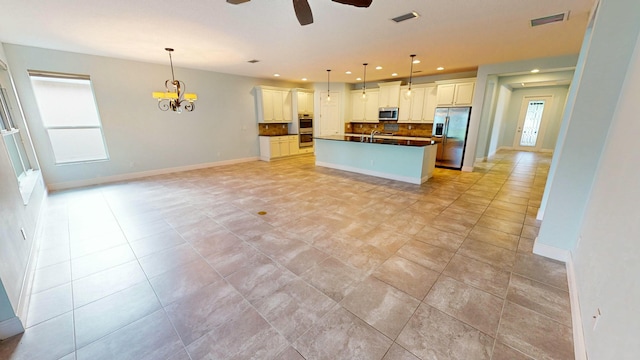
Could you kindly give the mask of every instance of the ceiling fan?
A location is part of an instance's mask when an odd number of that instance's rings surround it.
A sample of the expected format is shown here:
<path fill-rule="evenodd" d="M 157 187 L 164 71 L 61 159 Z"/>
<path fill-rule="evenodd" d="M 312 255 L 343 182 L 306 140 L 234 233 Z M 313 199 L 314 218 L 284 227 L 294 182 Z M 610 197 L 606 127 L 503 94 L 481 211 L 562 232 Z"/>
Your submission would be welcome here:
<path fill-rule="evenodd" d="M 313 17 L 311 9 L 309 5 L 308 0 L 293 0 L 293 4 L 296 15 L 298 20 L 301 25 L 307 25 L 313 23 Z M 343 4 L 366 8 L 370 6 L 373 0 L 331 0 L 337 2 Z M 251 0 L 227 0 L 227 3 L 234 4 L 236 5 L 250 1 Z"/>

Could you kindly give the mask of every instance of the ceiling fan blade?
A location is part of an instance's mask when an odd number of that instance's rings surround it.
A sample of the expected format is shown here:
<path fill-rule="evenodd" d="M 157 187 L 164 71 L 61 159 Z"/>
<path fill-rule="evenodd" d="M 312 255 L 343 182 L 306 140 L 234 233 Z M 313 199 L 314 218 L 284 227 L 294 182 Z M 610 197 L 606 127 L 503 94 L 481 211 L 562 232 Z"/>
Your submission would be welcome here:
<path fill-rule="evenodd" d="M 350 5 L 358 7 L 368 7 L 372 4 L 372 0 L 331 0 L 342 4 Z"/>
<path fill-rule="evenodd" d="M 307 25 L 313 23 L 313 17 L 312 12 L 307 0 L 293 0 L 294 9 L 298 20 L 301 25 Z"/>
<path fill-rule="evenodd" d="M 251 1 L 249 0 L 227 0 L 227 4 L 228 3 L 236 5 L 246 2 Z"/>

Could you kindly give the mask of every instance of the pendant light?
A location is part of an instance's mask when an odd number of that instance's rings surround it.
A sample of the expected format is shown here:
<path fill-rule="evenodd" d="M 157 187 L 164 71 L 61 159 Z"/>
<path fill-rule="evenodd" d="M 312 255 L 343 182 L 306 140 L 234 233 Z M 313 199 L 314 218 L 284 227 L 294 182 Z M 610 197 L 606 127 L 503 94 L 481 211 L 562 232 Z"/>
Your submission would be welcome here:
<path fill-rule="evenodd" d="M 154 98 L 158 100 L 158 107 L 163 111 L 171 110 L 175 112 L 180 113 L 185 110 L 190 112 L 194 110 L 194 103 L 197 99 L 197 95 L 192 93 L 185 93 L 186 86 L 183 81 L 177 80 L 175 78 L 171 53 L 175 50 L 171 48 L 165 48 L 169 55 L 172 77 L 171 79 L 165 81 L 165 91 L 151 93 Z"/>
<path fill-rule="evenodd" d="M 363 83 L 363 88 L 362 97 L 363 101 L 365 101 L 367 100 L 366 89 L 366 68 L 368 64 L 369 63 L 363 63 L 364 68 Z"/>
<path fill-rule="evenodd" d="M 329 102 L 331 101 L 330 94 L 330 74 L 331 70 L 329 69 L 327 69 L 327 96 L 326 101 Z"/>
<path fill-rule="evenodd" d="M 411 97 L 412 95 L 412 79 L 413 69 L 414 59 L 416 56 L 416 54 L 412 54 L 411 56 L 410 54 L 411 59 L 410 72 L 410 77 L 408 85 L 408 89 L 405 94 L 405 96 L 407 99 Z"/>

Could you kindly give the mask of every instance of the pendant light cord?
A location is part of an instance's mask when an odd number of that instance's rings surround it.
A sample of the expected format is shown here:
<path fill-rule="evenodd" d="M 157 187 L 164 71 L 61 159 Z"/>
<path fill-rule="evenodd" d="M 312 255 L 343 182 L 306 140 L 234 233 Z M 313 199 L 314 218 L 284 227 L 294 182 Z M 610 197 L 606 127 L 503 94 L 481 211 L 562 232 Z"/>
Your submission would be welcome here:
<path fill-rule="evenodd" d="M 409 56 L 411 57 L 410 73 L 409 86 L 408 90 L 411 91 L 412 83 L 413 65 L 415 56 L 417 55 L 413 54 Z"/>
<path fill-rule="evenodd" d="M 363 95 L 367 94 L 366 93 L 366 68 L 368 64 L 369 63 L 363 63 L 364 67 L 363 84 Z"/>
<path fill-rule="evenodd" d="M 327 69 L 327 100 L 330 100 L 330 74 L 331 70 L 329 69 Z"/>
<path fill-rule="evenodd" d="M 175 78 L 173 65 L 172 61 L 172 57 L 171 53 L 175 50 L 171 48 L 165 48 L 165 49 L 169 54 L 170 59 L 170 63 L 172 75 L 172 82 L 175 83 Z"/>

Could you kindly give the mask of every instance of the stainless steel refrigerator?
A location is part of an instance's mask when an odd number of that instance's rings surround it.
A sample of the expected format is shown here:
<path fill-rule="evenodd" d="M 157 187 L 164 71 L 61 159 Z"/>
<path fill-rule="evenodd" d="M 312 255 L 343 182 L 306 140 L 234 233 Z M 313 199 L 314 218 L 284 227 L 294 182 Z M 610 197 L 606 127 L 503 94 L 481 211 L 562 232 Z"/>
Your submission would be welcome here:
<path fill-rule="evenodd" d="M 450 108 L 436 108 L 433 126 L 432 139 L 436 142 L 437 146 L 436 166 L 454 169 L 461 169 L 468 130 L 471 107 L 452 107 Z"/>

